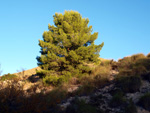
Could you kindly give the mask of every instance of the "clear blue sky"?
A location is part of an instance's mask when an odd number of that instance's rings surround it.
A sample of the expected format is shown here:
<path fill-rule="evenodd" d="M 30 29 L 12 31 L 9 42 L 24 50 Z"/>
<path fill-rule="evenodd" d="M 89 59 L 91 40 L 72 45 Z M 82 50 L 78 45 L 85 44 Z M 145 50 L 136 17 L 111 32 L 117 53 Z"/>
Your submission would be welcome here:
<path fill-rule="evenodd" d="M 104 42 L 104 46 L 100 53 L 101 57 L 104 58 L 114 59 L 116 60 L 125 56 L 132 55 L 132 54 L 141 53 L 148 54 L 150 51 L 150 0 L 55 0 L 1 0 L 0 3 L 0 60 L 1 66 L 3 70 L 3 74 L 8 73 L 13 73 L 22 68 L 26 69 L 30 69 L 37 66 L 36 56 L 39 56 L 40 47 L 38 45 L 38 40 L 43 38 L 42 37 L 43 32 L 48 30 L 48 24 L 53 24 L 53 15 L 57 12 L 62 13 L 66 10 L 73 10 L 77 11 L 81 13 L 82 17 L 87 17 L 90 21 L 89 25 L 93 26 L 93 32 L 99 32 L 98 39 L 94 42 L 97 44 Z"/>

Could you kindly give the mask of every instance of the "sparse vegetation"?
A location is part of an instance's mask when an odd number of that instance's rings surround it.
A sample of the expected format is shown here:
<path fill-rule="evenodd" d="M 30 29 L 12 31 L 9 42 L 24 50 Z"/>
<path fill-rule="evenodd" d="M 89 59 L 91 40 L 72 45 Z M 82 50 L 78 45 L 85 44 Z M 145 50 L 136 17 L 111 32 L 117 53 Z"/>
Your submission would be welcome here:
<path fill-rule="evenodd" d="M 68 95 L 66 89 L 64 89 L 64 88 L 60 86 L 61 87 L 58 87 L 54 89 L 48 93 L 46 95 L 47 103 L 48 101 L 49 105 L 53 106 L 58 104 L 59 103 L 63 100 L 67 98 Z"/>
<path fill-rule="evenodd" d="M 55 106 L 67 97 L 67 93 L 63 88 L 59 87 L 54 89 L 55 90 L 50 91 L 45 94 L 41 93 L 30 93 L 30 96 L 24 91 L 22 86 L 19 86 L 17 82 L 15 81 L 13 81 L 10 83 L 4 88 L 0 90 L 0 113 L 35 113 L 51 112 L 56 113 L 57 110 L 60 110 L 57 108 L 58 109 L 54 108 L 58 106 Z"/>
<path fill-rule="evenodd" d="M 96 109 L 97 108 L 93 106 L 89 104 L 88 104 L 83 100 L 82 99 L 80 100 L 77 98 L 73 100 L 70 106 L 67 107 L 66 112 L 67 113 L 98 113 Z"/>
<path fill-rule="evenodd" d="M 122 106 L 126 104 L 126 100 L 123 95 L 124 94 L 118 93 L 119 94 L 116 93 L 111 100 L 109 104 L 110 104 L 111 107 L 115 107 Z"/>
<path fill-rule="evenodd" d="M 122 77 L 118 77 L 116 80 L 116 86 L 120 88 L 123 92 L 128 93 L 133 93 L 139 90 L 139 89 L 141 85 L 141 77 L 139 76 L 121 76 Z"/>
<path fill-rule="evenodd" d="M 102 64 L 98 66 L 92 71 L 91 76 L 103 78 L 109 78 L 111 69 L 111 65 L 110 64 L 108 65 L 104 65 Z"/>
<path fill-rule="evenodd" d="M 18 78 L 15 74 L 11 74 L 9 73 L 4 75 L 3 75 L 0 80 L 2 81 L 9 80 L 13 80 Z"/>
<path fill-rule="evenodd" d="M 125 108 L 124 113 L 137 113 L 137 109 L 135 105 L 132 100 L 129 100 L 129 102 Z"/>
<path fill-rule="evenodd" d="M 85 73 L 81 75 L 80 74 L 75 76 L 70 72 L 66 71 L 63 71 L 63 75 L 59 76 L 59 72 L 58 74 L 53 71 L 45 71 L 45 73 L 37 73 L 39 74 L 43 74 L 41 78 L 38 82 L 32 83 L 35 84 L 25 91 L 24 91 L 22 86 L 18 86 L 18 81 L 15 80 L 17 76 L 12 74 L 7 74 L 1 77 L 1 82 L 5 80 L 14 80 L 9 83 L 6 87 L 0 90 L 0 105 L 1 112 L 13 112 L 11 113 L 20 112 L 24 113 L 28 112 L 39 113 L 43 112 L 64 113 L 62 112 L 70 113 L 68 112 L 79 113 L 86 113 L 91 112 L 95 113 L 99 112 L 102 113 L 107 112 L 107 110 L 97 109 L 97 105 L 99 102 L 96 102 L 97 104 L 90 104 L 82 100 L 73 101 L 69 107 L 67 107 L 66 111 L 62 111 L 57 105 L 63 101 L 70 96 L 74 96 L 91 95 L 99 88 L 103 86 L 107 83 L 109 83 L 110 73 L 114 65 L 119 69 L 119 73 L 115 79 L 116 86 L 117 86 L 115 90 L 110 92 L 113 97 L 109 102 L 110 106 L 115 109 L 119 106 L 124 110 L 124 113 L 137 113 L 136 107 L 134 103 L 130 99 L 130 101 L 125 98 L 126 93 L 133 93 L 140 90 L 141 82 L 141 78 L 149 81 L 149 58 L 145 57 L 141 55 L 140 57 L 135 56 L 131 59 L 127 57 L 128 61 L 124 60 L 124 64 L 119 67 L 122 61 L 116 62 L 111 61 L 113 60 L 102 60 L 102 63 L 98 65 L 94 64 L 87 64 L 92 69 L 90 73 Z M 139 105 L 148 110 L 149 103 L 145 101 L 147 101 L 149 97 L 148 96 L 144 96 L 140 98 Z M 68 92 L 68 88 L 73 85 L 78 87 L 77 89 L 70 92 Z M 30 76 L 24 80 L 25 84 L 31 84 Z M 51 90 L 47 91 L 44 89 L 48 89 L 51 88 Z M 49 74 L 53 76 L 44 76 Z M 37 93 L 37 89 L 41 90 Z M 132 59 L 134 59 L 133 61 L 132 63 Z M 145 100 L 142 98 L 146 98 Z M 86 68 L 83 69 L 86 70 Z M 31 78 L 34 79 L 34 77 Z"/>
<path fill-rule="evenodd" d="M 149 111 L 150 111 L 150 93 L 146 93 L 145 95 L 141 97 L 138 103 L 138 104 L 144 108 L 145 109 Z"/>
<path fill-rule="evenodd" d="M 146 58 L 147 57 L 143 54 L 136 54 L 131 56 L 131 60 L 132 62 L 136 62 L 137 60 Z"/>
<path fill-rule="evenodd" d="M 126 57 L 122 59 L 119 60 L 117 64 L 119 69 L 119 75 L 126 75 L 124 76 L 131 75 L 141 75 L 147 73 L 149 70 L 150 72 L 150 59 L 143 54 L 135 54 L 137 55 L 133 55 L 130 57 Z"/>
<path fill-rule="evenodd" d="M 93 85 L 89 84 L 85 84 L 81 86 L 74 92 L 74 95 L 84 95 L 82 94 L 86 95 L 90 94 L 94 91 L 95 87 Z"/>
<path fill-rule="evenodd" d="M 150 59 L 149 58 L 145 58 L 143 59 L 139 59 L 134 65 L 135 67 L 140 66 L 144 66 L 147 71 L 150 71 Z"/>

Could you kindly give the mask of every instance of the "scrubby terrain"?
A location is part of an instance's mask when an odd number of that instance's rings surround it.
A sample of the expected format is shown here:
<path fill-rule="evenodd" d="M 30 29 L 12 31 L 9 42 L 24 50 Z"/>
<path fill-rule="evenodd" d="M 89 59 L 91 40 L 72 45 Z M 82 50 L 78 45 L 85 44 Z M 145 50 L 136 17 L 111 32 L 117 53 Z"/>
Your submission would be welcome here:
<path fill-rule="evenodd" d="M 146 56 L 142 54 L 137 54 L 129 57 L 125 57 L 117 61 L 118 62 L 111 60 L 107 60 L 100 58 L 101 62 L 100 64 L 86 64 L 90 67 L 92 67 L 92 71 L 88 74 L 80 76 L 73 76 L 67 81 L 62 83 L 56 82 L 54 78 L 51 84 L 45 84 L 43 79 L 39 77 L 37 72 L 41 69 L 39 67 L 29 70 L 24 71 L 19 73 L 9 74 L 4 75 L 0 77 L 0 113 L 150 113 L 150 53 Z"/>

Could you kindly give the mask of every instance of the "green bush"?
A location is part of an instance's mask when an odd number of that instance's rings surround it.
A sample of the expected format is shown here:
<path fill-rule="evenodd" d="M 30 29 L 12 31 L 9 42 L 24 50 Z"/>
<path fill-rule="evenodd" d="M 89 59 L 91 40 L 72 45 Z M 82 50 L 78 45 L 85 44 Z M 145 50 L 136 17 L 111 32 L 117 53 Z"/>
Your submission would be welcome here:
<path fill-rule="evenodd" d="M 74 92 L 76 96 L 77 95 L 86 95 L 90 94 L 94 91 L 95 87 L 93 85 L 89 83 L 90 84 L 85 84 L 80 87 Z"/>
<path fill-rule="evenodd" d="M 61 87 L 58 87 L 54 89 L 46 94 L 46 102 L 50 104 L 49 105 L 53 106 L 58 104 L 59 103 L 63 100 L 67 98 L 68 95 L 66 94 L 68 94 L 66 90 L 65 88 L 64 90 L 64 88 L 60 86 Z"/>
<path fill-rule="evenodd" d="M 136 54 L 131 56 L 131 61 L 134 62 L 140 59 L 146 58 L 146 56 L 144 54 L 140 53 L 141 54 Z"/>
<path fill-rule="evenodd" d="M 140 65 L 138 66 L 133 67 L 132 72 L 131 71 L 132 75 L 141 75 L 147 73 L 147 69 L 144 67 L 146 66 Z"/>
<path fill-rule="evenodd" d="M 80 84 L 88 84 L 93 82 L 93 76 L 87 75 L 89 74 L 85 74 L 83 75 L 78 77 L 78 80 Z"/>
<path fill-rule="evenodd" d="M 70 76 L 63 76 L 65 75 L 60 76 L 54 75 L 50 75 L 52 76 L 46 76 L 43 78 L 43 82 L 45 85 L 49 85 L 58 86 L 65 82 L 67 82 L 69 80 Z"/>
<path fill-rule="evenodd" d="M 9 80 L 14 80 L 18 78 L 17 75 L 8 73 L 8 74 L 3 75 L 0 80 L 2 81 Z"/>
<path fill-rule="evenodd" d="M 132 63 L 133 63 L 131 59 L 131 57 L 124 57 L 124 58 L 119 60 L 118 63 L 118 65 L 119 69 L 118 67 L 119 71 L 122 70 L 131 69 Z"/>
<path fill-rule="evenodd" d="M 144 108 L 145 109 L 149 111 L 150 111 L 150 93 L 146 93 L 145 95 L 140 98 L 138 104 Z"/>
<path fill-rule="evenodd" d="M 93 105 L 87 104 L 84 100 L 80 100 L 77 98 L 75 98 L 72 102 L 70 106 L 68 106 L 65 113 L 98 113 L 96 109 L 96 107 L 92 106 Z"/>
<path fill-rule="evenodd" d="M 89 75 L 93 77 L 94 81 L 97 85 L 98 82 L 100 86 L 100 82 L 104 81 L 108 81 L 110 77 L 111 65 L 102 66 L 104 65 L 100 65 L 98 66 L 94 69 L 93 69 L 91 74 Z"/>
<path fill-rule="evenodd" d="M 124 113 L 137 113 L 137 109 L 135 105 L 132 100 L 129 100 L 129 104 L 125 107 Z"/>
<path fill-rule="evenodd" d="M 117 66 L 118 64 L 119 74 L 128 75 L 132 74 L 133 75 L 137 75 L 137 74 L 139 75 L 144 73 L 148 70 L 150 70 L 150 59 L 149 59 L 143 54 L 136 54 L 134 55 L 130 56 L 132 57 L 124 57 L 124 58 L 119 60 L 117 64 Z"/>
<path fill-rule="evenodd" d="M 134 65 L 134 67 L 140 66 L 144 66 L 146 69 L 146 70 L 150 71 L 150 59 L 149 58 L 145 58 L 143 59 L 139 59 Z"/>
<path fill-rule="evenodd" d="M 137 75 L 141 75 L 148 72 L 147 71 L 147 70 L 144 65 L 140 64 L 142 65 L 137 65 L 133 64 L 131 68 L 127 69 L 123 69 L 123 68 L 119 70 L 119 74 L 117 75 L 121 75 L 120 76 L 122 75 L 124 76 Z"/>
<path fill-rule="evenodd" d="M 120 88 L 123 92 L 128 93 L 133 93 L 139 90 L 139 89 L 141 85 L 141 80 L 140 76 L 128 76 L 124 77 L 126 76 L 122 76 L 117 78 L 116 79 L 116 86 Z"/>
<path fill-rule="evenodd" d="M 120 88 L 116 88 L 112 90 L 109 92 L 112 96 L 113 96 L 117 94 L 120 95 L 124 96 L 125 95 L 121 89 Z"/>
<path fill-rule="evenodd" d="M 123 69 L 123 68 L 119 70 L 119 74 L 117 75 L 122 76 L 128 76 L 132 75 L 132 69 Z"/>
<path fill-rule="evenodd" d="M 95 87 L 99 87 L 109 82 L 110 72 L 110 66 L 105 66 L 107 67 L 103 66 L 99 66 L 97 67 L 93 70 L 91 74 L 87 74 L 80 76 L 78 80 L 80 81 L 78 82 L 84 85 L 86 84 L 91 85 Z"/>
<path fill-rule="evenodd" d="M 120 94 L 115 94 L 112 98 L 109 104 L 111 107 L 116 107 L 121 106 L 126 104 L 126 100 L 123 96 L 123 94 L 119 93 Z"/>

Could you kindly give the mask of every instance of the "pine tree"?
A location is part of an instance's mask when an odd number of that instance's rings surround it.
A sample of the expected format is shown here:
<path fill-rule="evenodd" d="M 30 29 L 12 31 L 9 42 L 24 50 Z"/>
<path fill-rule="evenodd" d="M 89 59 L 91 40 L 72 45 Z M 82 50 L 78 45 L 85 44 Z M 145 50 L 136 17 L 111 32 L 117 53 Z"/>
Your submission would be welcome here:
<path fill-rule="evenodd" d="M 60 77 L 65 76 L 72 76 L 81 75 L 87 73 L 88 73 L 92 70 L 85 64 L 88 63 L 94 63 L 99 62 L 99 53 L 102 47 L 103 47 L 103 43 L 99 45 L 95 45 L 94 42 L 97 38 L 98 37 L 98 33 L 96 32 L 92 34 L 92 26 L 88 26 L 89 20 L 86 18 L 82 18 L 82 17 L 78 12 L 72 11 L 65 11 L 64 14 L 57 13 L 53 16 L 54 20 L 54 25 L 48 25 L 48 27 L 49 31 L 44 31 L 43 36 L 43 40 L 39 40 L 39 45 L 41 48 L 41 52 L 40 50 L 41 56 L 37 58 L 38 64 L 43 70 L 39 73 L 40 77 L 44 77 L 53 78 L 54 81 L 56 77 L 56 76 L 60 78 Z"/>

